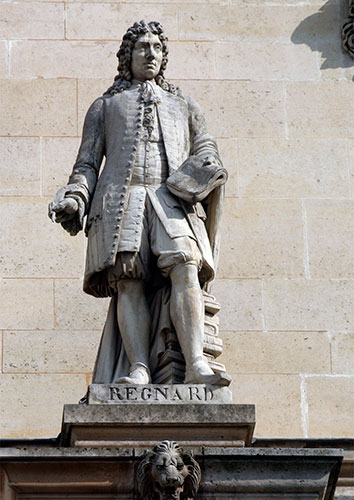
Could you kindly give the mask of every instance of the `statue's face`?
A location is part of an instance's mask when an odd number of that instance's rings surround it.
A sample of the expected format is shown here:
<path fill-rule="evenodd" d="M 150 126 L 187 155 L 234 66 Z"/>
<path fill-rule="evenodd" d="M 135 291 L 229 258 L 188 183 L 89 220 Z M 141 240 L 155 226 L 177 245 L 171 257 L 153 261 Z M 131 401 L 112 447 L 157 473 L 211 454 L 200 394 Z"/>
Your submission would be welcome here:
<path fill-rule="evenodd" d="M 142 81 L 154 79 L 158 75 L 161 65 L 163 55 L 162 50 L 162 44 L 158 36 L 149 32 L 148 32 L 137 39 L 132 52 L 131 70 L 134 78 Z"/>

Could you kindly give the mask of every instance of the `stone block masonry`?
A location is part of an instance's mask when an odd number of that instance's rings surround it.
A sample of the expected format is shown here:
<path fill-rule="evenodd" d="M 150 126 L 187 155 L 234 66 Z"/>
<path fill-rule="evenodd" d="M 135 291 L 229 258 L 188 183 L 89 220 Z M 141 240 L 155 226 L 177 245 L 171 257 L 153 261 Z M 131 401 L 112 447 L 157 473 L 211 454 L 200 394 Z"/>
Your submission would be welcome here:
<path fill-rule="evenodd" d="M 109 302 L 85 296 L 82 291 L 85 239 L 82 234 L 73 239 L 48 221 L 45 207 L 57 189 L 65 183 L 74 161 L 86 110 L 92 101 L 106 90 L 116 74 L 116 54 L 121 36 L 129 25 L 139 18 L 156 19 L 164 25 L 171 44 L 167 76 L 198 101 L 206 115 L 210 132 L 216 136 L 228 173 L 220 266 L 213 291 L 221 303 L 220 332 L 225 346 L 221 361 L 233 377 L 232 391 L 235 403 L 257 405 L 256 437 L 268 438 L 353 437 L 352 419 L 354 371 L 354 278 L 353 274 L 354 114 L 353 85 L 354 61 L 341 50 L 340 28 L 348 10 L 334 0 L 175 0 L 41 1 L 1 2 L 0 51 L 0 207 L 2 216 L 0 246 L 0 336 L 1 438 L 55 437 L 59 432 L 62 403 L 75 404 L 85 393 Z"/>

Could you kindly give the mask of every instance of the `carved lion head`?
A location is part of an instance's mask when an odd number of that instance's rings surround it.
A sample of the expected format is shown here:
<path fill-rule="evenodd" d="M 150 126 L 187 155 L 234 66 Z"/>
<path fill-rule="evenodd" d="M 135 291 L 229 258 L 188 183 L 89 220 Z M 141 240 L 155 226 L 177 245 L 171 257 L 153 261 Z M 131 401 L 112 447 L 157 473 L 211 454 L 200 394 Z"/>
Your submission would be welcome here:
<path fill-rule="evenodd" d="M 163 441 L 144 457 L 138 468 L 138 488 L 142 499 L 147 500 L 187 500 L 195 497 L 198 489 L 201 477 L 201 472 L 198 463 L 188 454 L 183 452 L 182 448 L 175 442 Z"/>

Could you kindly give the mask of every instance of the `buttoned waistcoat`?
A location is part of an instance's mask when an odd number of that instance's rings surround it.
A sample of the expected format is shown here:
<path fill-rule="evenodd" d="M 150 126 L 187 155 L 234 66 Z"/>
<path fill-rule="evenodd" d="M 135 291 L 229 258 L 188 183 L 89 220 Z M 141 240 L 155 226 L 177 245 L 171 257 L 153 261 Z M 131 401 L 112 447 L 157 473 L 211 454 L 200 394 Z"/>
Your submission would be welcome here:
<path fill-rule="evenodd" d="M 105 95 L 97 99 L 90 107 L 85 119 L 81 146 L 66 191 L 80 196 L 85 202 L 87 215 L 86 230 L 88 245 L 84 283 L 84 289 L 87 293 L 97 296 L 106 296 L 110 294 L 105 283 L 104 271 L 115 262 L 121 232 L 124 210 L 127 205 L 131 178 L 136 156 L 137 146 L 142 132 L 143 122 L 143 103 L 139 84 L 134 84 L 129 89 L 115 95 Z M 217 148 L 214 140 L 207 132 L 204 118 L 197 103 L 189 97 L 178 96 L 157 87 L 156 92 L 159 99 L 157 107 L 170 175 L 191 155 L 212 156 L 219 162 Z M 213 278 L 213 263 L 207 233 L 198 207 L 181 202 L 203 256 L 202 282 Z M 100 176 L 99 171 L 104 157 L 105 163 Z"/>

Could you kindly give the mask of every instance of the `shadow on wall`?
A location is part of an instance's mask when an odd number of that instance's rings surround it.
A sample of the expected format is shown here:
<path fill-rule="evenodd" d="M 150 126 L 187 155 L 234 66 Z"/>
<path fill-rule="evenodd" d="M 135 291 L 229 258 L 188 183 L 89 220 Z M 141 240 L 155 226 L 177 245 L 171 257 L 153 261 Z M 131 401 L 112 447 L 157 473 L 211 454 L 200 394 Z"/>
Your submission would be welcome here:
<path fill-rule="evenodd" d="M 344 21 L 348 16 L 349 4 L 349 0 L 329 0 L 324 5 L 319 8 L 319 11 L 304 19 L 297 27 L 292 34 L 291 41 L 296 44 L 305 44 L 309 46 L 311 50 L 319 52 L 322 59 L 320 70 L 343 68 L 349 68 L 354 67 L 354 61 L 342 48 L 341 28 Z"/>

